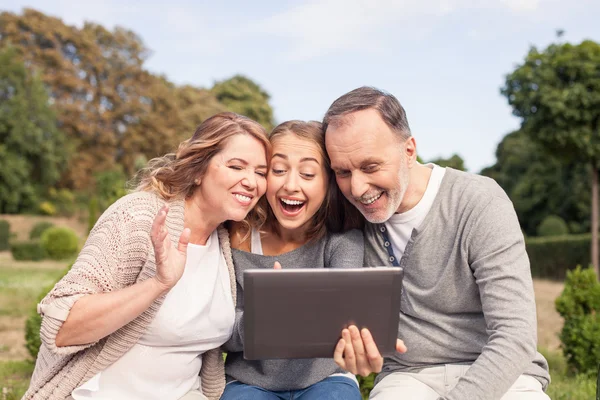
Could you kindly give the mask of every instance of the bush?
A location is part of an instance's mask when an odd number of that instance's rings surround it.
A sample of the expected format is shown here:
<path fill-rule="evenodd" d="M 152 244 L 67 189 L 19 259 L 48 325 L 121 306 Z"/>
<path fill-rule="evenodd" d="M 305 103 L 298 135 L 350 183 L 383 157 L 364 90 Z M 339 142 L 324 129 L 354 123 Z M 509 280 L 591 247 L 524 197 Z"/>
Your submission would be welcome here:
<path fill-rule="evenodd" d="M 373 373 L 366 377 L 363 377 L 359 375 L 355 375 L 359 383 L 360 392 L 363 399 L 367 400 L 369 397 L 369 395 L 374 386 L 374 381 L 377 374 Z"/>
<path fill-rule="evenodd" d="M 573 269 L 578 265 L 589 265 L 591 261 L 590 253 L 591 239 L 591 234 L 582 234 L 578 235 L 572 235 L 532 238 L 527 238 L 526 243 L 527 252 L 530 260 L 532 276 L 539 278 L 545 278 L 559 280 L 564 280 L 567 271 Z"/>
<path fill-rule="evenodd" d="M 52 216 L 56 215 L 57 211 L 55 205 L 48 201 L 45 201 L 39 204 L 39 210 L 40 214 L 45 215 Z"/>
<path fill-rule="evenodd" d="M 14 260 L 23 261 L 27 260 L 30 261 L 37 261 L 42 260 L 46 257 L 46 253 L 44 249 L 39 241 L 26 241 L 22 242 L 12 242 L 10 246 L 12 256 Z"/>
<path fill-rule="evenodd" d="M 43 221 L 34 225 L 34 226 L 30 232 L 29 237 L 32 240 L 38 239 L 42 236 L 43 232 L 55 225 L 50 222 Z"/>
<path fill-rule="evenodd" d="M 577 373 L 596 373 L 600 359 L 600 284 L 593 269 L 582 269 L 579 265 L 574 271 L 568 271 L 563 292 L 556 300 L 556 309 L 564 319 L 564 325 L 560 335 L 564 355 L 571 370 Z"/>
<path fill-rule="evenodd" d="M 0 220 L 0 251 L 3 251 L 9 249 L 10 230 L 10 226 L 9 222 L 4 220 Z"/>
<path fill-rule="evenodd" d="M 542 237 L 551 236 L 558 236 L 565 235 L 569 233 L 569 229 L 567 223 L 560 217 L 555 215 L 551 215 L 544 218 L 537 228 L 537 235 Z"/>
<path fill-rule="evenodd" d="M 36 359 L 41 345 L 40 330 L 42 318 L 37 312 L 37 305 L 52 289 L 56 283 L 54 283 L 50 286 L 44 288 L 38 298 L 25 324 L 25 334 L 26 348 L 33 359 Z M 72 265 L 70 265 L 66 270 L 63 276 L 68 272 Z"/>
<path fill-rule="evenodd" d="M 74 231 L 65 227 L 54 227 L 46 230 L 42 235 L 41 240 L 42 246 L 50 259 L 61 260 L 72 256 L 76 254 L 78 250 L 78 244 L 79 240 L 78 237 Z"/>

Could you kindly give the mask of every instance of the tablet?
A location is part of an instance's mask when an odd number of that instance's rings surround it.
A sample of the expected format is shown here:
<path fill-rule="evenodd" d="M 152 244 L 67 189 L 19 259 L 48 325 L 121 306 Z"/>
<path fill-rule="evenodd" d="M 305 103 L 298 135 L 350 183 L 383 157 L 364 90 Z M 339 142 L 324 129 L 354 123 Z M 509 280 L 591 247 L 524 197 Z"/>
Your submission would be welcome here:
<path fill-rule="evenodd" d="M 403 272 L 402 268 L 392 267 L 375 268 L 341 269 L 252 269 L 244 271 L 244 358 L 251 360 L 291 358 L 331 358 L 343 328 L 353 324 L 360 328 L 369 328 L 381 355 L 394 355 L 398 329 Z"/>

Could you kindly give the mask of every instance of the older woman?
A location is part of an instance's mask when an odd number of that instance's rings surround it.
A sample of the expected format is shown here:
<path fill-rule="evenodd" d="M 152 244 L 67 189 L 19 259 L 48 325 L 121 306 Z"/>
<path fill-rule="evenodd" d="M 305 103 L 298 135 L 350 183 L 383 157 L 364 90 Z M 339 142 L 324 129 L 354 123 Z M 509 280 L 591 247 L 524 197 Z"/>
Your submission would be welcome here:
<path fill-rule="evenodd" d="M 218 227 L 226 220 L 243 221 L 266 189 L 267 157 L 270 147 L 265 131 L 258 123 L 233 113 L 220 113 L 203 122 L 190 139 L 182 143 L 176 153 L 151 161 L 136 191 L 120 199 L 101 216 L 71 270 L 40 303 L 39 310 L 43 317 L 41 329 L 42 344 L 29 389 L 23 399 L 144 399 L 219 398 L 224 386 L 223 358 L 218 348 L 231 337 L 235 316 L 235 279 L 227 230 Z"/>

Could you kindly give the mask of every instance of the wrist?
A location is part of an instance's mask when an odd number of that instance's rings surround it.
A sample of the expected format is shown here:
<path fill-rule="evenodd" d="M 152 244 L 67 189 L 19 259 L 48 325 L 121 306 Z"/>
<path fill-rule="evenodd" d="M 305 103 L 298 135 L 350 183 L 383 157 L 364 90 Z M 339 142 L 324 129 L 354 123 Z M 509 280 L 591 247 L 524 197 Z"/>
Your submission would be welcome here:
<path fill-rule="evenodd" d="M 155 276 L 151 278 L 148 280 L 152 282 L 151 283 L 153 290 L 157 295 L 157 297 L 162 295 L 168 292 L 173 287 L 163 283 Z"/>

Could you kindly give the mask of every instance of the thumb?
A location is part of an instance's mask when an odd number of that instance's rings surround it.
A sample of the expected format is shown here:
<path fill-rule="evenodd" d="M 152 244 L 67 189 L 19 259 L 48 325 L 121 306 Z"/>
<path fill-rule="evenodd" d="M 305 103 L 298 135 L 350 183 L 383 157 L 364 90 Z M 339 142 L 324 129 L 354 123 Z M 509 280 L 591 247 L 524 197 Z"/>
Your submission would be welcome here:
<path fill-rule="evenodd" d="M 402 340 L 398 339 L 397 340 L 396 347 L 396 351 L 400 353 L 405 353 L 407 350 L 407 348 Z"/>
<path fill-rule="evenodd" d="M 177 248 L 180 253 L 185 256 L 187 253 L 187 249 L 191 233 L 191 231 L 189 228 L 185 228 L 182 233 L 179 239 L 178 246 Z"/>
<path fill-rule="evenodd" d="M 274 264 L 274 269 L 278 270 L 281 269 L 282 269 L 282 266 L 281 265 L 277 260 Z"/>

